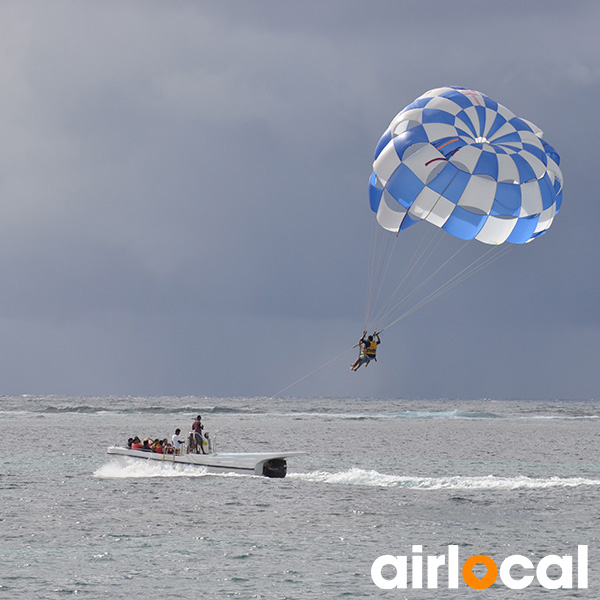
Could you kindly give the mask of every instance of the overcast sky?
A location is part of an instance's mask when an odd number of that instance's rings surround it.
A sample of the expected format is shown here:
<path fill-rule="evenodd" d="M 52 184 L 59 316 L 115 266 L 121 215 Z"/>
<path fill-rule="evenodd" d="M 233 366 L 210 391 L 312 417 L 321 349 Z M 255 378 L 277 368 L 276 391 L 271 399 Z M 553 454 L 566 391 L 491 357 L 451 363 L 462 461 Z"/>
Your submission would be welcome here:
<path fill-rule="evenodd" d="M 0 394 L 124 394 L 222 396 L 271 396 L 349 349 L 361 334 L 364 319 L 371 220 L 367 191 L 375 144 L 395 114 L 424 91 L 448 84 L 478 89 L 539 126 L 560 154 L 565 184 L 563 207 L 547 235 L 512 252 L 384 333 L 378 363 L 353 374 L 348 368 L 357 351 L 348 352 L 288 390 L 283 395 L 483 398 L 597 398 L 600 387 L 600 320 L 598 163 L 600 76 L 600 3 L 509 0 L 503 2 L 335 1 L 61 1 L 0 1 Z"/>

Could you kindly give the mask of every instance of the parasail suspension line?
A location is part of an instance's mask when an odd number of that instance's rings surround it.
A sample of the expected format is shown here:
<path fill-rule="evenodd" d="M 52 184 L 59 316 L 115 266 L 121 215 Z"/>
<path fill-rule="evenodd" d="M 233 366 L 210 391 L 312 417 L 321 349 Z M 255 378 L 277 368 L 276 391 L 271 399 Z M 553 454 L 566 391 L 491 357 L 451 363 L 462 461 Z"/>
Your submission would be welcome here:
<path fill-rule="evenodd" d="M 440 286 L 424 298 L 414 306 L 402 314 L 386 326 L 386 330 L 397 323 L 462 282 L 472 275 L 478 272 L 505 255 L 513 249 L 513 245 L 508 247 L 504 246 L 498 252 L 495 247 L 490 248 L 485 254 L 477 258 L 473 262 Z M 494 256 L 490 256 L 493 251 L 497 252 Z M 380 332 L 385 330 L 381 328 Z"/>
<path fill-rule="evenodd" d="M 337 356 L 326 362 L 304 376 L 279 391 L 269 398 L 271 400 L 278 396 L 283 392 L 289 389 L 320 370 L 337 360 L 349 352 L 357 346 L 351 346 L 343 352 Z"/>

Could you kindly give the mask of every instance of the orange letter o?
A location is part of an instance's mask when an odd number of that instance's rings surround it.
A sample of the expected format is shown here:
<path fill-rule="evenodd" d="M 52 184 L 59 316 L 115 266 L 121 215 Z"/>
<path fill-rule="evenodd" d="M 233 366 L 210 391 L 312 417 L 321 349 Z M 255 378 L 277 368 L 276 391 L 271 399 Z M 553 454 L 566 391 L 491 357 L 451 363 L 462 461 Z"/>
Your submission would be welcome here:
<path fill-rule="evenodd" d="M 474 555 L 467 559 L 464 564 L 462 570 L 463 579 L 468 586 L 474 589 L 484 589 L 488 588 L 496 581 L 498 570 L 496 565 L 493 559 L 486 555 Z M 487 569 L 487 573 L 480 579 L 472 573 L 473 567 L 477 564 L 481 564 L 485 565 Z"/>

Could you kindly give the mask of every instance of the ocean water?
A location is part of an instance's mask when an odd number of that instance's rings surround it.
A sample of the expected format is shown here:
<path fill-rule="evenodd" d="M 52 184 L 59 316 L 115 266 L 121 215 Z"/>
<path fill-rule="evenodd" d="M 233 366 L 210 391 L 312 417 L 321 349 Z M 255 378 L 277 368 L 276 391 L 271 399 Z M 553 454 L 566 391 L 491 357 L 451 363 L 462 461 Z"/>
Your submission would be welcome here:
<path fill-rule="evenodd" d="M 27 396 L 0 398 L 3 445 L 0 456 L 1 542 L 0 598 L 48 599 L 72 597 L 95 599 L 180 598 L 302 599 L 323 598 L 493 598 L 600 598 L 600 401 L 538 401 L 367 399 L 164 398 Z M 412 545 L 422 545 L 424 555 L 446 554 L 448 545 L 458 545 L 461 563 L 473 554 L 487 554 L 499 564 L 509 555 L 524 554 L 536 565 L 546 554 L 577 555 L 577 545 L 589 546 L 589 589 L 546 590 L 535 580 L 525 590 L 509 590 L 499 579 L 487 590 L 473 590 L 461 580 L 459 589 L 449 589 L 442 569 L 438 589 L 413 589 L 409 575 L 408 589 L 381 590 L 371 580 L 371 566 L 379 555 L 412 555 Z M 280 480 L 233 474 L 211 475 L 200 468 L 155 464 L 105 454 L 109 445 L 124 444 L 129 436 L 170 437 L 177 426 L 186 433 L 198 412 L 222 451 L 306 450 L 308 454 L 288 460 L 288 477 Z"/>

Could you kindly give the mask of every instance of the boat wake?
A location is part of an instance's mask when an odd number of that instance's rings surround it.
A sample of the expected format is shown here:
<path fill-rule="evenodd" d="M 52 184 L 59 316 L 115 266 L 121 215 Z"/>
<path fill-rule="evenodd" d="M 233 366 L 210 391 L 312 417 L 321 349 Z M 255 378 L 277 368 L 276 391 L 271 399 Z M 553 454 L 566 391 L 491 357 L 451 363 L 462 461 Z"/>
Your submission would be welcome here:
<path fill-rule="evenodd" d="M 208 475 L 213 476 L 232 476 L 236 477 L 245 476 L 234 473 L 227 473 L 219 474 L 209 473 L 205 467 L 199 466 L 136 460 L 125 457 L 119 457 L 110 461 L 96 470 L 93 475 L 97 478 L 104 479 L 113 479 L 172 477 L 203 477 Z"/>
<path fill-rule="evenodd" d="M 457 490 L 507 490 L 528 489 L 571 488 L 581 486 L 600 486 L 600 480 L 576 477 L 570 478 L 551 477 L 547 478 L 533 478 L 525 476 L 507 477 L 501 477 L 492 475 L 482 476 L 416 477 L 412 476 L 383 474 L 376 471 L 355 468 L 335 473 L 320 471 L 305 473 L 287 473 L 290 479 L 332 484 L 351 485 L 358 485 L 395 488 L 395 487 L 422 490 Z"/>

